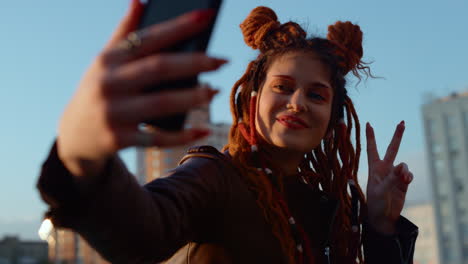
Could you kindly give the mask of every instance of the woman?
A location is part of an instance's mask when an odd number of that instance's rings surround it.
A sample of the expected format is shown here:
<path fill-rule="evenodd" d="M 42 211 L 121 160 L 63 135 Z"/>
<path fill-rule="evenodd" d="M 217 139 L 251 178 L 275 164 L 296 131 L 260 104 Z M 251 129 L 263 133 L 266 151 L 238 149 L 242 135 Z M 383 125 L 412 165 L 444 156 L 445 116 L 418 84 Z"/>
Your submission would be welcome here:
<path fill-rule="evenodd" d="M 272 10 L 263 6 L 254 9 L 241 26 L 246 43 L 261 52 L 234 87 L 231 96 L 231 109 L 234 121 L 224 155 L 209 147 L 194 148 L 178 167 L 162 178 L 140 187 L 115 154 L 118 150 L 131 145 L 168 146 L 186 143 L 207 135 L 207 131 L 193 130 L 177 133 L 138 129 L 138 125 L 144 120 L 186 110 L 211 100 L 216 91 L 206 87 L 187 91 L 167 92 L 149 96 L 140 92 L 148 84 L 185 77 L 201 72 L 218 69 L 226 61 L 201 54 L 163 54 L 160 50 L 206 27 L 213 14 L 209 11 L 196 11 L 159 25 L 139 34 L 140 41 L 122 41 L 135 28 L 142 8 L 138 1 L 133 1 L 131 10 L 108 45 L 89 70 L 62 118 L 56 143 L 43 167 L 38 186 L 44 199 L 52 207 L 48 214 L 55 226 L 71 228 L 79 233 L 106 258 L 115 263 L 154 263 L 169 259 L 167 263 L 179 263 L 186 260 L 195 263 L 357 263 L 411 263 L 418 228 L 401 216 L 407 188 L 413 177 L 406 164 L 393 165 L 404 130 L 404 122 L 399 124 L 383 160 L 378 155 L 372 128 L 367 124 L 369 175 L 366 201 L 358 184 L 357 175 L 360 151 L 359 124 L 351 99 L 346 95 L 344 76 L 350 71 L 359 77 L 359 70 L 369 70 L 362 62 L 362 34 L 359 27 L 348 22 L 338 22 L 329 28 L 327 39 L 309 38 L 300 26 L 292 22 L 281 24 Z M 351 130 L 354 125 L 356 130 L 356 150 L 351 143 Z"/>

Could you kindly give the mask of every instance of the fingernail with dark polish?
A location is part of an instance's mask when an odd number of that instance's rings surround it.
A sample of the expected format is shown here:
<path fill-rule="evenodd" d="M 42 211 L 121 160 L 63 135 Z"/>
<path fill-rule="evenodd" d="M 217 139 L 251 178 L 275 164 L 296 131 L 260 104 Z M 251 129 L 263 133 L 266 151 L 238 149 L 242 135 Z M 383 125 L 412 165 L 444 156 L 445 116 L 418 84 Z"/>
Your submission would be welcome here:
<path fill-rule="evenodd" d="M 219 90 L 218 89 L 208 88 L 207 91 L 207 96 L 209 101 L 211 101 L 215 95 L 219 93 Z"/>
<path fill-rule="evenodd" d="M 196 23 L 202 23 L 208 21 L 212 19 L 215 13 L 215 10 L 213 9 L 202 9 L 204 10 L 199 10 L 194 12 L 193 17 L 193 21 Z"/>
<path fill-rule="evenodd" d="M 199 138 L 209 136 L 207 135 L 211 134 L 211 131 L 210 130 L 198 129 L 194 129 L 193 131 L 192 129 L 192 134 L 194 138 Z"/>
<path fill-rule="evenodd" d="M 140 1 L 141 0 L 131 0 L 130 3 L 130 5 L 129 5 L 131 9 L 134 8 L 139 8 L 145 5 L 145 3 Z"/>
<path fill-rule="evenodd" d="M 217 68 L 218 67 L 219 67 L 227 63 L 228 61 L 229 60 L 216 58 L 215 57 L 214 62 Z"/>
<path fill-rule="evenodd" d="M 403 119 L 400 123 L 400 125 L 405 125 L 405 121 Z"/>

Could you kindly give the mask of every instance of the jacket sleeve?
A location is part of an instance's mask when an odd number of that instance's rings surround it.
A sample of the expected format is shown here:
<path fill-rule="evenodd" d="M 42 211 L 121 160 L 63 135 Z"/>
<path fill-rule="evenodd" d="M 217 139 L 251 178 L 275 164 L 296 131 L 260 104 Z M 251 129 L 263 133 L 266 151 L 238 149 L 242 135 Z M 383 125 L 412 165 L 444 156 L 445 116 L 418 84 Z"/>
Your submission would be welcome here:
<path fill-rule="evenodd" d="M 37 186 L 44 201 L 49 204 L 50 209 L 46 214 L 52 221 L 55 227 L 72 229 L 78 233 L 105 258 L 113 263 L 153 263 L 166 259 L 189 241 L 197 242 L 211 239 L 207 230 L 217 229 L 216 217 L 219 216 L 226 193 L 222 186 L 229 186 L 219 163 L 205 158 L 192 158 L 169 173 L 168 177 L 157 179 L 142 187 L 137 182 L 118 157 L 110 159 L 98 182 L 84 190 L 78 187 L 76 180 L 64 166 L 57 154 L 55 143 L 46 161 L 44 162 Z"/>
<path fill-rule="evenodd" d="M 401 215 L 397 223 L 397 232 L 393 235 L 384 235 L 374 230 L 370 224 L 365 221 L 363 227 L 363 240 L 365 263 L 370 264 L 413 264 L 413 256 L 415 248 L 415 244 L 418 233 L 418 227 Z"/>

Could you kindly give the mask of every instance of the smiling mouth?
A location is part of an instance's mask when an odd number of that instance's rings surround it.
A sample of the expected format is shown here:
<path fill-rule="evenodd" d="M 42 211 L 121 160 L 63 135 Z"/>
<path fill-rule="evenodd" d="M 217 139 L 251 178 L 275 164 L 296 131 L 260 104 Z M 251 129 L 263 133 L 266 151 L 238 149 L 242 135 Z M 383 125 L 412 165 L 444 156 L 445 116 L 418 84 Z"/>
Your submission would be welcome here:
<path fill-rule="evenodd" d="M 289 128 L 296 129 L 303 129 L 308 128 L 304 121 L 303 121 L 299 118 L 292 116 L 282 116 L 278 118 L 277 117 L 277 121 Z"/>

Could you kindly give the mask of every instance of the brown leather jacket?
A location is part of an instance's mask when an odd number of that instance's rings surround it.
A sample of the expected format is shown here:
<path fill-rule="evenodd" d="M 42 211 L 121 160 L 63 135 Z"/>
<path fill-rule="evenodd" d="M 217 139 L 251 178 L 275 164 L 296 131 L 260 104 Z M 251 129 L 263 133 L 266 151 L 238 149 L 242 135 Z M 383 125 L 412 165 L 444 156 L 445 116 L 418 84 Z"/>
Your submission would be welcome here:
<path fill-rule="evenodd" d="M 42 169 L 38 184 L 42 197 L 51 206 L 47 216 L 51 218 L 56 227 L 71 228 L 81 235 L 105 258 L 114 263 L 199 263 L 203 264 L 220 263 L 285 263 L 280 246 L 256 203 L 255 196 L 223 154 L 209 148 L 196 148 L 193 152 L 202 153 L 203 157 L 186 158 L 180 166 L 170 172 L 168 176 L 140 186 L 117 157 L 109 161 L 100 180 L 84 189 L 67 170 L 59 159 L 54 145 Z M 298 181 L 285 182 L 288 203 L 292 212 L 314 242 L 312 246 L 318 263 L 344 263 L 345 256 L 335 255 L 329 237 L 337 204 L 335 200 L 318 190 L 310 190 Z M 398 235 L 384 236 L 377 233 L 368 225 L 364 225 L 363 235 L 366 263 L 412 263 L 417 227 L 401 216 L 398 226 Z M 324 252 L 326 246 L 331 246 L 331 254 L 327 257 Z"/>

